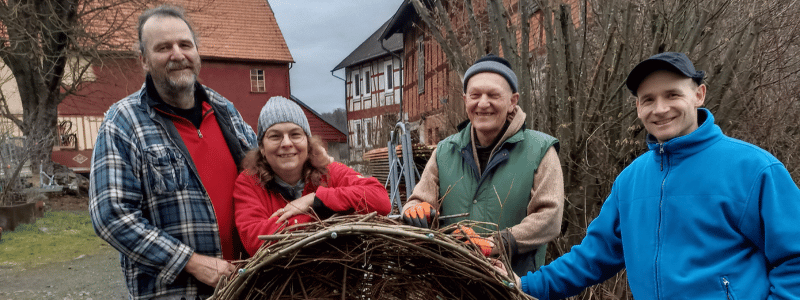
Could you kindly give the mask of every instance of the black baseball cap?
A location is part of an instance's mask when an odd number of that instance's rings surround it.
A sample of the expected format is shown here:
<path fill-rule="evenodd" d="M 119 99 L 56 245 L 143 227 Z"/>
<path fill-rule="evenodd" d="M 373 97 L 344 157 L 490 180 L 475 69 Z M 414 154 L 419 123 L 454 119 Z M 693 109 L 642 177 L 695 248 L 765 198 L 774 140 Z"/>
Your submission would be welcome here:
<path fill-rule="evenodd" d="M 644 79 L 653 72 L 661 70 L 666 70 L 689 77 L 699 85 L 702 84 L 706 72 L 696 70 L 694 66 L 687 56 L 683 53 L 673 52 L 665 52 L 654 55 L 635 66 L 626 79 L 626 85 L 633 95 L 637 97 L 637 90 Z"/>

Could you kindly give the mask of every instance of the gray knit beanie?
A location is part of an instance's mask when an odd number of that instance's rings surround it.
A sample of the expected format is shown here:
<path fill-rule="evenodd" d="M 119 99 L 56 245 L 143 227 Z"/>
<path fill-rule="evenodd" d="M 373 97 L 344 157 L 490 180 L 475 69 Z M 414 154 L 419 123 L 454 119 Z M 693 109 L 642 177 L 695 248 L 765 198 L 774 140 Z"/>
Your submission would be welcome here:
<path fill-rule="evenodd" d="M 510 63 L 504 58 L 491 54 L 487 54 L 479 59 L 465 72 L 463 84 L 464 92 L 466 93 L 468 83 L 470 78 L 476 74 L 486 72 L 492 72 L 503 76 L 509 84 L 513 93 L 518 93 L 518 83 L 517 76 L 511 68 Z"/>
<path fill-rule="evenodd" d="M 293 123 L 301 127 L 306 134 L 311 137 L 310 127 L 306 116 L 300 106 L 293 101 L 280 96 L 274 96 L 268 100 L 264 106 L 263 106 L 259 116 L 257 129 L 258 131 L 258 141 L 263 140 L 263 137 L 266 130 L 275 124 L 288 122 Z"/>

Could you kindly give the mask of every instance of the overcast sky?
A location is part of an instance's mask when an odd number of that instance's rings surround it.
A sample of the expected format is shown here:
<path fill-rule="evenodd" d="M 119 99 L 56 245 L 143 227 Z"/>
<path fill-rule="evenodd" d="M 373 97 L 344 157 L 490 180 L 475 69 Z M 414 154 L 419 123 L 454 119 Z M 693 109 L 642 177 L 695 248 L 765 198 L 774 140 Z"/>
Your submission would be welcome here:
<path fill-rule="evenodd" d="M 331 70 L 343 60 L 396 12 L 403 0 L 268 0 L 291 53 L 295 61 L 290 71 L 291 93 L 319 113 L 330 112 L 338 108 L 344 108 L 344 81 L 331 75 Z M 344 78 L 344 69 L 333 73 L 340 77 Z"/>

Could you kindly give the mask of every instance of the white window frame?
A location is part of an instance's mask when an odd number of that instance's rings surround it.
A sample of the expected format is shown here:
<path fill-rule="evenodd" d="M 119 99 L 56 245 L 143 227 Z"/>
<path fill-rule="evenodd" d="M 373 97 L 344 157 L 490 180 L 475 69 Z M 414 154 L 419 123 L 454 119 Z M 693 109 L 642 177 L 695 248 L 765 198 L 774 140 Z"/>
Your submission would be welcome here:
<path fill-rule="evenodd" d="M 266 92 L 265 83 L 265 74 L 263 69 L 251 69 L 250 74 L 251 92 L 256 93 L 261 93 Z"/>
<path fill-rule="evenodd" d="M 386 64 L 385 68 L 386 70 L 386 78 L 385 82 L 386 88 L 385 90 L 388 92 L 394 89 L 394 76 L 393 65 L 390 61 L 390 63 Z"/>
<path fill-rule="evenodd" d="M 364 91 L 367 96 L 371 95 L 372 91 L 371 79 L 371 75 L 369 70 L 366 70 L 365 72 L 364 70 L 365 87 Z"/>
<path fill-rule="evenodd" d="M 360 72 L 356 71 L 354 72 L 353 73 L 353 97 L 360 97 L 361 93 L 360 81 Z"/>
<path fill-rule="evenodd" d="M 373 131 L 372 124 L 372 120 L 371 118 L 367 118 L 362 120 L 363 133 L 364 147 L 371 147 L 371 131 Z"/>
<path fill-rule="evenodd" d="M 361 120 L 353 120 L 352 122 L 353 142 L 353 146 L 359 148 L 357 147 L 361 147 L 360 138 L 361 134 L 360 132 L 362 129 L 361 124 Z"/>

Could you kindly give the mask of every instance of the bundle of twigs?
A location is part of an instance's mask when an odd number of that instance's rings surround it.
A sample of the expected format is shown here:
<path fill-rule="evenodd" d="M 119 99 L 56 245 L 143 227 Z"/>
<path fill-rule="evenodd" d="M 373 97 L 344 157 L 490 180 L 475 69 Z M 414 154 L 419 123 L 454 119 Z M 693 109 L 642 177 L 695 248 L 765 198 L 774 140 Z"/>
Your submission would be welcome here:
<path fill-rule="evenodd" d="M 337 216 L 321 221 L 291 226 L 277 234 L 259 237 L 273 244 L 263 246 L 256 254 L 241 265 L 238 273 L 218 287 L 213 299 L 531 299 L 512 284 L 513 280 L 497 272 L 488 259 L 452 234 L 452 226 L 438 230 L 424 229 L 403 225 L 396 221 L 374 214 Z M 511 270 L 505 257 L 501 257 L 506 269 Z"/>

